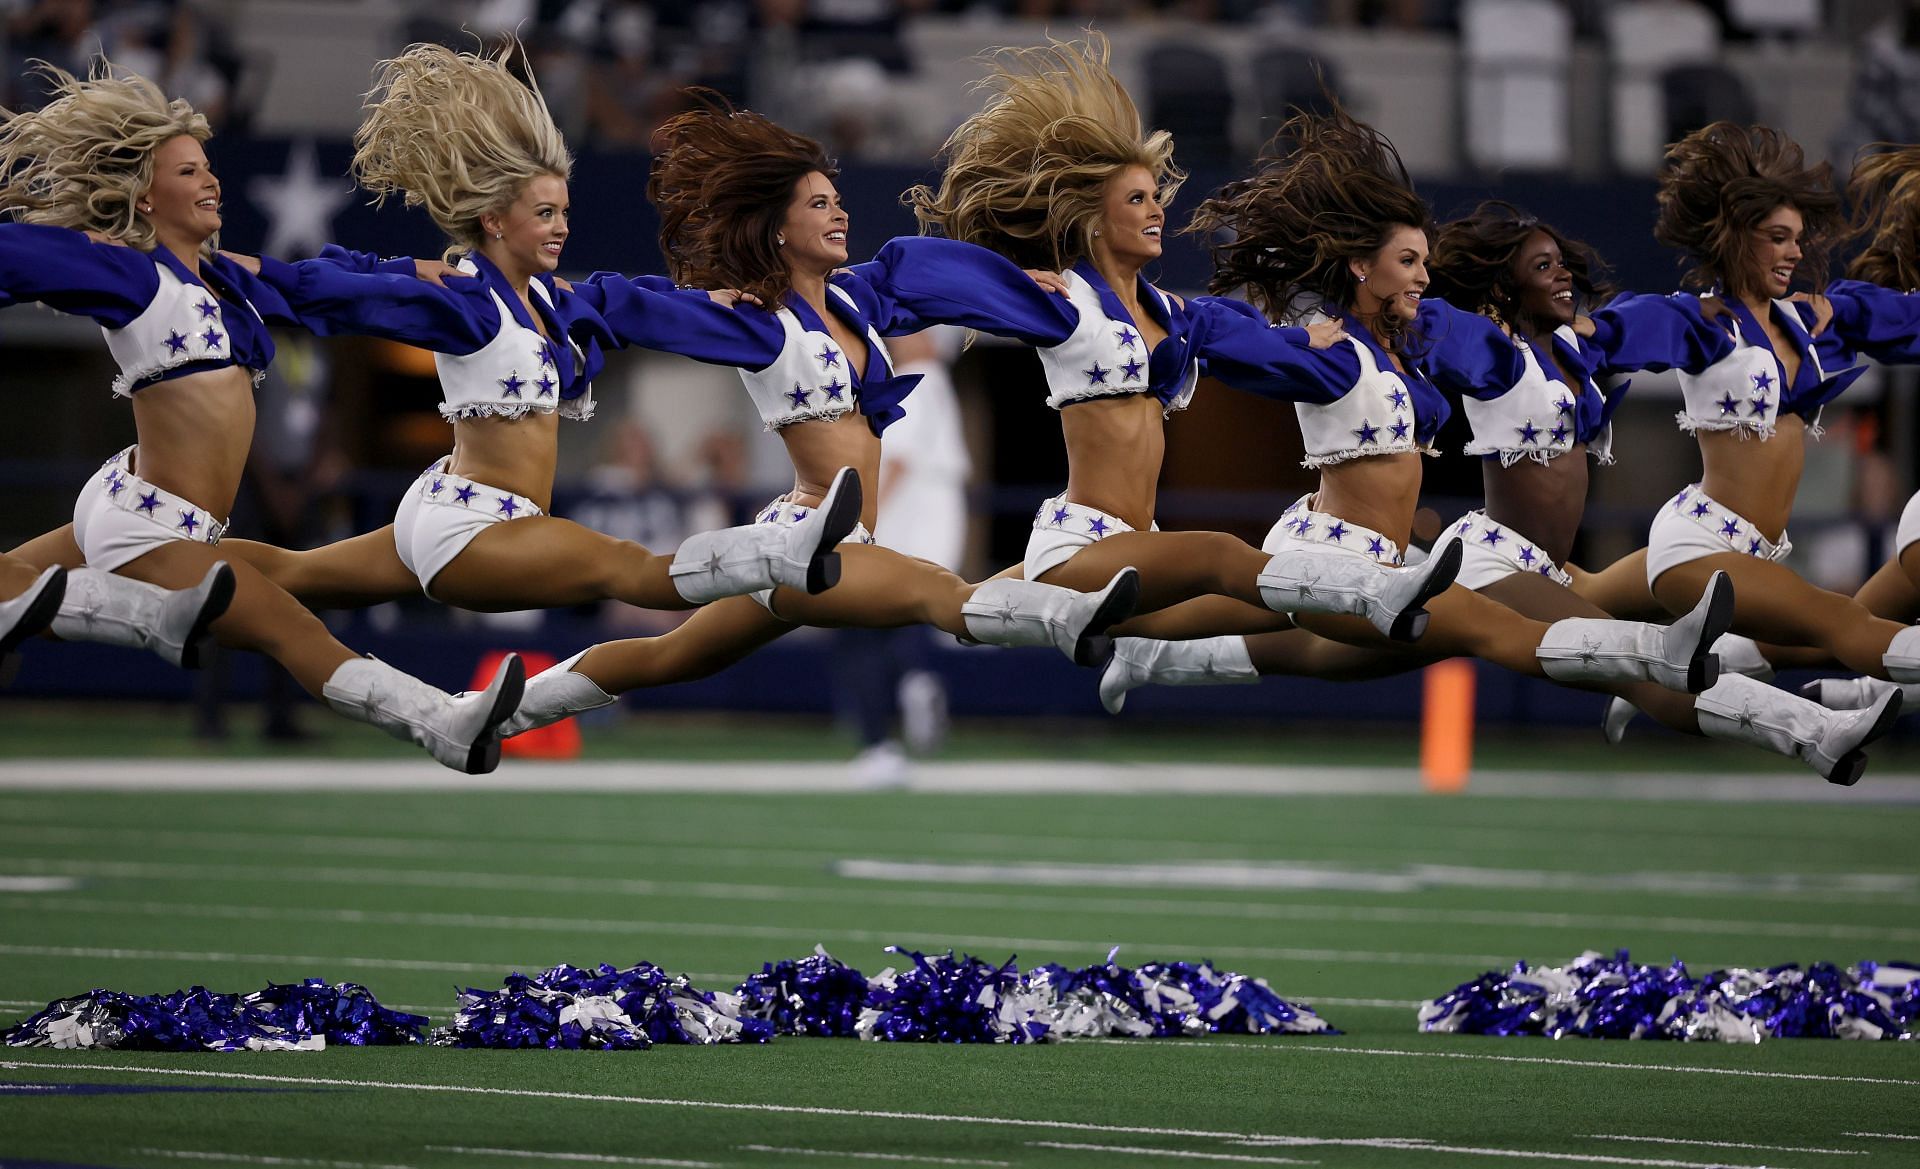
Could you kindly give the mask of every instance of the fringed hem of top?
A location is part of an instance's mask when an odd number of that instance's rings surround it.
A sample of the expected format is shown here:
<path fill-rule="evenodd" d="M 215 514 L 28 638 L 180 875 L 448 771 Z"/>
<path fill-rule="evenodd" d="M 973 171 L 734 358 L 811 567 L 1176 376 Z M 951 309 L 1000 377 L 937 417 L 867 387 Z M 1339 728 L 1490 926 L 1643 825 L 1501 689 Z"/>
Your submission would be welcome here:
<path fill-rule="evenodd" d="M 588 421 L 594 416 L 595 406 L 590 402 L 584 406 L 578 405 L 579 399 L 569 399 L 554 404 L 538 403 L 511 404 L 497 403 L 477 403 L 459 407 L 443 403 L 439 408 L 440 415 L 448 421 L 495 417 L 517 419 L 532 414 L 555 414 L 569 421 Z"/>

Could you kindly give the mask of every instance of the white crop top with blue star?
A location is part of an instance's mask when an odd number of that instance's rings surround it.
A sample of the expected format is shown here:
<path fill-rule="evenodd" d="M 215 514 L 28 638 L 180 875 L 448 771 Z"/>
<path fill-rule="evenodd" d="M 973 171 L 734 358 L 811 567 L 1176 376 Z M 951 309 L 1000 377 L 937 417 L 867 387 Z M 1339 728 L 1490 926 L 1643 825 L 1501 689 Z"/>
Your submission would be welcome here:
<path fill-rule="evenodd" d="M 858 409 L 859 391 L 851 374 L 852 362 L 809 306 L 797 299 L 772 315 L 781 328 L 782 341 L 778 354 L 761 370 L 740 369 L 740 376 L 767 430 L 778 430 L 798 422 L 835 419 Z M 864 328 L 871 368 L 891 370 L 891 359 L 877 330 L 869 323 Z M 853 297 L 836 284 L 828 284 L 827 292 L 858 321 L 858 307 Z"/>
<path fill-rule="evenodd" d="M 520 417 L 530 413 L 556 413 L 562 418 L 585 421 L 593 416 L 594 404 L 590 384 L 582 385 L 575 397 L 559 397 L 560 381 L 557 345 L 565 344 L 574 350 L 575 364 L 584 365 L 583 355 L 565 337 L 552 341 L 533 328 L 516 296 L 512 298 L 523 311 L 515 314 L 498 289 L 489 285 L 487 292 L 497 310 L 497 332 L 487 344 L 468 354 L 435 351 L 434 358 L 443 396 L 440 414 L 449 420 L 488 416 Z M 554 296 L 545 283 L 531 280 L 528 292 L 547 318 L 554 316 Z M 471 256 L 460 263 L 461 271 L 478 277 L 480 269 Z"/>
<path fill-rule="evenodd" d="M 1047 404 L 1056 410 L 1075 403 L 1101 397 L 1144 394 L 1150 392 L 1146 344 L 1132 322 L 1110 314 L 1096 285 L 1076 270 L 1064 272 L 1069 300 L 1079 315 L 1072 334 L 1058 344 L 1037 348 L 1049 389 Z M 1163 414 L 1169 416 L 1188 407 L 1198 380 L 1198 364 L 1190 362 L 1171 391 L 1162 396 Z M 1163 293 L 1149 284 L 1142 285 L 1163 320 L 1172 320 L 1172 307 Z"/>

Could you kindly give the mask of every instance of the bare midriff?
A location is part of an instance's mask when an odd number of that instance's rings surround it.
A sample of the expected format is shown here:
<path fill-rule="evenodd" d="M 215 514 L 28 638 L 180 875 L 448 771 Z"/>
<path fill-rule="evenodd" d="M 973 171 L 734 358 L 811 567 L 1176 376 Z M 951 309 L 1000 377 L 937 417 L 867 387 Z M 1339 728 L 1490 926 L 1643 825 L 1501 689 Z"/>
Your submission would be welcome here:
<path fill-rule="evenodd" d="M 1732 431 L 1701 431 L 1697 433 L 1704 469 L 1700 487 L 1714 500 L 1745 518 L 1770 541 L 1777 541 L 1786 529 L 1805 462 L 1805 422 L 1796 415 L 1780 416 L 1775 434 L 1766 440 Z"/>
<path fill-rule="evenodd" d="M 1069 463 L 1069 474 L 1066 497 L 1069 501 L 1113 515 L 1139 531 L 1148 530 L 1154 520 L 1158 481 L 1165 453 L 1164 408 L 1156 396 L 1146 394 L 1106 398 L 1096 398 L 1066 406 L 1059 412 Z"/>
<path fill-rule="evenodd" d="M 1362 457 L 1323 467 L 1313 509 L 1379 532 L 1405 549 L 1409 539 L 1422 481 L 1421 455 L 1415 451 Z"/>
<path fill-rule="evenodd" d="M 138 447 L 134 470 L 143 480 L 192 502 L 222 520 L 229 518 L 252 443 L 255 421 L 252 372 L 236 365 L 151 384 L 134 392 L 133 405 Z"/>
<path fill-rule="evenodd" d="M 1557 565 L 1566 563 L 1583 517 L 1589 481 L 1589 468 L 1585 443 L 1575 443 L 1570 449 L 1544 463 L 1525 458 L 1503 468 L 1498 458 L 1483 459 L 1483 481 L 1487 516 L 1521 535 L 1545 552 Z"/>
<path fill-rule="evenodd" d="M 550 511 L 552 491 L 557 468 L 559 415 L 553 413 L 531 412 L 520 417 L 486 416 L 457 420 L 454 425 L 454 449 L 447 468 L 451 473 L 528 498 L 544 511 Z"/>
<path fill-rule="evenodd" d="M 862 521 L 871 531 L 876 524 L 879 501 L 879 470 L 882 450 L 880 437 L 874 435 L 865 416 L 853 411 L 834 418 L 796 422 L 777 431 L 786 446 L 795 470 L 795 486 L 786 497 L 789 501 L 809 505 L 820 503 L 838 470 L 849 465 L 857 470 L 863 487 Z"/>

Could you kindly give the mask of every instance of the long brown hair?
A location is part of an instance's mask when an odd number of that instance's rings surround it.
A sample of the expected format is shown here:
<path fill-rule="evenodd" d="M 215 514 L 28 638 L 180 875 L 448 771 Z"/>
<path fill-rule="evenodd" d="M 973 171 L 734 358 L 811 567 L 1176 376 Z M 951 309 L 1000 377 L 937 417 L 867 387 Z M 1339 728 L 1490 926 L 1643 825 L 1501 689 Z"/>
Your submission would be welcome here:
<path fill-rule="evenodd" d="M 1395 228 L 1409 225 L 1432 237 L 1432 218 L 1390 140 L 1334 102 L 1330 113 L 1300 111 L 1282 125 L 1264 149 L 1252 176 L 1229 183 L 1202 203 L 1186 230 L 1206 236 L 1215 268 L 1209 289 L 1222 294 L 1244 287 L 1250 300 L 1273 319 L 1291 318 L 1307 300 L 1342 308 L 1352 307 L 1358 286 L 1350 262 L 1375 256 Z M 1384 319 L 1382 328 L 1391 336 L 1407 323 Z"/>
<path fill-rule="evenodd" d="M 777 240 L 799 180 L 815 172 L 834 179 L 839 169 L 818 142 L 788 130 L 755 112 L 732 109 L 716 95 L 706 94 L 702 108 L 677 115 L 660 128 L 647 193 L 661 215 L 660 244 L 675 282 L 706 288 L 734 288 L 751 294 L 771 309 L 778 307 L 793 284 Z"/>
<path fill-rule="evenodd" d="M 1513 288 L 1512 265 L 1528 239 L 1537 231 L 1546 234 L 1560 249 L 1576 293 L 1591 305 L 1608 299 L 1615 289 L 1605 279 L 1605 265 L 1591 247 L 1564 234 L 1507 201 L 1489 200 L 1481 202 L 1470 214 L 1445 224 L 1438 233 L 1430 265 L 1431 284 L 1426 294 L 1440 297 L 1456 308 L 1498 316 L 1517 331 L 1526 331 Z"/>
<path fill-rule="evenodd" d="M 1903 291 L 1920 290 L 1920 146 L 1877 144 L 1869 149 L 1879 151 L 1856 161 L 1848 186 L 1848 197 L 1853 206 L 1854 236 L 1867 238 L 1865 249 L 1848 265 L 1848 277 Z"/>
<path fill-rule="evenodd" d="M 1816 288 L 1824 286 L 1829 250 L 1844 228 L 1839 196 L 1833 187 L 1830 164 L 1807 165 L 1801 146 L 1772 127 L 1718 121 L 1694 132 L 1667 148 L 1657 197 L 1659 214 L 1653 234 L 1660 243 L 1681 250 L 1687 258 L 1686 283 L 1700 288 L 1720 284 L 1732 295 L 1742 295 L 1753 257 L 1752 231 L 1780 206 L 1793 206 L 1804 218 L 1801 267 Z"/>

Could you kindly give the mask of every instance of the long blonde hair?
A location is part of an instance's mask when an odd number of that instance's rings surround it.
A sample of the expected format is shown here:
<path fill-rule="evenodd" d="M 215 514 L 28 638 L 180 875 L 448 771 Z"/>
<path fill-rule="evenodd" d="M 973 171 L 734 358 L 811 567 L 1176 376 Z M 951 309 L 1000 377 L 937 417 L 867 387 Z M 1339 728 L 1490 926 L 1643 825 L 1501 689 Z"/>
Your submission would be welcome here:
<path fill-rule="evenodd" d="M 1920 146 L 1881 143 L 1869 148 L 1880 151 L 1857 160 L 1847 190 L 1854 209 L 1854 235 L 1867 243 L 1846 271 L 1849 277 L 1906 292 L 1920 287 Z"/>
<path fill-rule="evenodd" d="M 484 236 L 480 216 L 509 207 L 529 181 L 544 174 L 568 178 L 573 160 L 529 70 L 525 84 L 508 70 L 508 61 L 522 48 L 511 40 L 498 53 L 488 56 L 456 51 L 436 44 L 413 44 L 398 56 L 379 63 L 375 87 L 367 96 L 363 121 L 354 136 L 353 177 L 380 202 L 399 194 L 405 205 L 423 207 L 453 242 L 447 256 L 478 249 Z"/>
<path fill-rule="evenodd" d="M 136 203 L 154 182 L 154 153 L 165 143 L 184 134 L 204 143 L 212 136 L 206 119 L 183 100 L 169 100 L 150 80 L 118 69 L 102 59 L 84 80 L 41 60 L 33 67 L 46 78 L 55 97 L 40 109 L 18 113 L 0 111 L 0 211 L 21 222 L 96 231 L 114 237 L 139 250 L 150 251 L 159 243 L 153 226 L 136 211 Z M 204 250 L 209 254 L 216 245 L 210 240 Z"/>
<path fill-rule="evenodd" d="M 1084 41 L 1051 41 L 1042 47 L 993 49 L 982 55 L 992 73 L 978 84 L 992 94 L 984 108 L 961 123 L 941 149 L 947 163 L 937 191 L 920 184 L 903 197 L 923 227 L 953 238 L 987 246 L 1028 267 L 1062 268 L 1090 253 L 1108 182 L 1124 168 L 1138 164 L 1154 175 L 1160 204 L 1168 205 L 1186 176 L 1172 165 L 1173 137 L 1163 130 L 1145 134 L 1137 107 L 1108 67 L 1110 48 L 1104 35 L 1090 32 Z"/>

